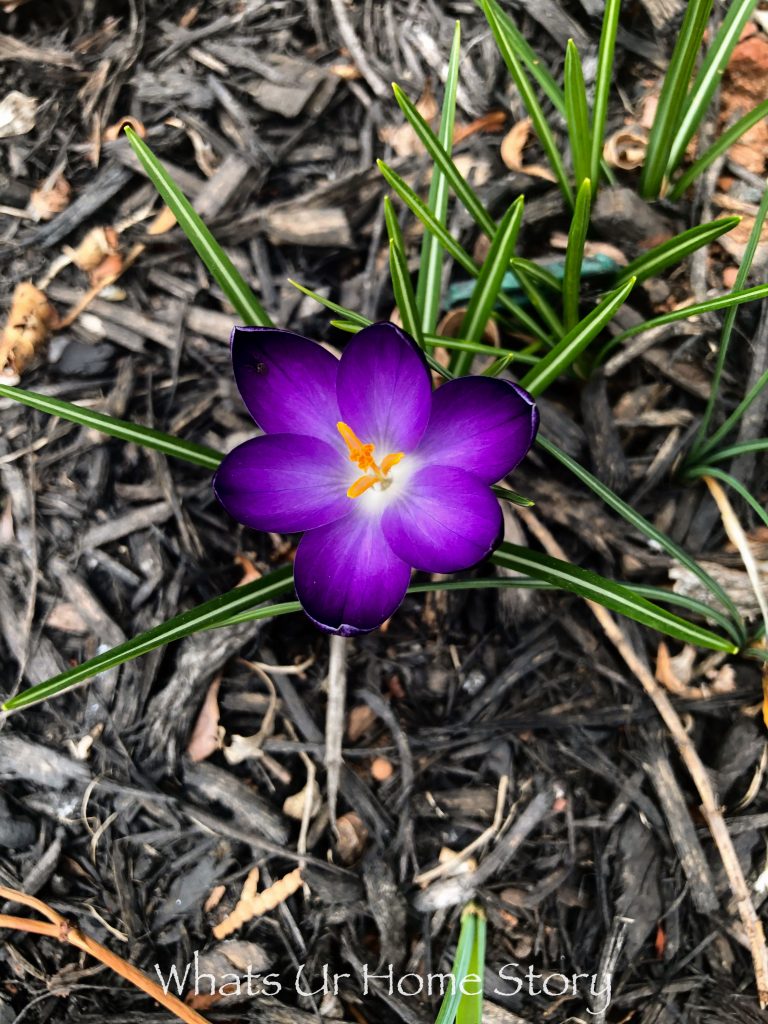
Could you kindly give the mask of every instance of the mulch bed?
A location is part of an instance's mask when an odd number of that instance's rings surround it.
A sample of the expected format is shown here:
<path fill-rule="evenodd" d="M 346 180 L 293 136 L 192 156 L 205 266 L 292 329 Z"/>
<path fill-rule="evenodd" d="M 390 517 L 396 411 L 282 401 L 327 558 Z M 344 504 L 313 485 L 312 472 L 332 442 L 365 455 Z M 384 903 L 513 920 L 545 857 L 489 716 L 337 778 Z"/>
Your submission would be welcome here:
<path fill-rule="evenodd" d="M 310 1022 L 322 1015 L 351 1022 L 428 1024 L 440 1000 L 391 990 L 385 976 L 361 994 L 363 964 L 379 975 L 449 971 L 464 902 L 477 894 L 489 916 L 487 1021 L 503 1024 L 572 1020 L 711 1023 L 759 1020 L 752 969 L 722 866 L 698 810 L 698 796 L 654 708 L 583 603 L 560 593 L 510 590 L 413 595 L 384 629 L 349 643 L 347 715 L 336 834 L 328 817 L 324 746 L 328 642 L 300 615 L 202 634 L 105 674 L 87 687 L 5 721 L 0 737 L 0 882 L 48 901 L 86 932 L 150 974 L 193 962 L 217 977 L 250 963 L 281 976 L 279 996 L 228 996 L 196 1003 L 210 1021 Z M 550 182 L 504 168 L 491 110 L 522 112 L 475 5 L 227 0 L 199 4 L 108 0 L 68 4 L 4 2 L 0 16 L 1 93 L 17 90 L 38 100 L 33 131 L 0 141 L 0 205 L 24 210 L 34 189 L 65 175 L 72 201 L 47 221 L 0 214 L 0 294 L 6 302 L 18 281 L 40 278 L 93 227 L 119 227 L 121 249 L 147 245 L 134 265 L 23 372 L 22 385 L 227 449 L 252 431 L 231 377 L 227 341 L 234 316 L 177 229 L 155 237 L 145 234 L 154 193 L 124 140 L 105 141 L 105 129 L 131 114 L 281 326 L 343 345 L 326 312 L 286 283 L 289 276 L 372 318 L 392 315 L 377 155 L 424 182 L 425 157 L 394 152 L 386 129 L 402 122 L 387 85 L 394 77 L 415 98 L 438 83 L 457 16 L 465 43 L 458 117 L 472 129 L 460 145 L 494 214 L 522 190 L 528 201 L 520 252 L 531 258 L 559 254 L 550 241 L 568 222 Z M 291 541 L 237 528 L 214 501 L 207 472 L 0 400 L 0 692 L 32 685 L 290 558 Z M 719 328 L 717 318 L 673 329 L 585 385 L 559 384 L 541 405 L 547 434 L 747 595 L 743 575 L 704 490 L 675 481 L 676 460 L 702 415 Z M 744 872 L 753 883 L 763 870 L 768 819 L 759 670 L 752 662 L 702 658 L 673 700 L 716 784 Z M 0 1021 L 141 1024 L 170 1020 L 151 1000 L 63 943 L 7 931 L 0 954 Z M 537 501 L 531 517 L 511 515 L 508 536 L 535 545 L 545 525 L 572 560 L 614 577 L 666 585 L 671 564 L 539 451 L 515 474 L 515 489 Z M 711 206 L 716 178 L 701 184 L 693 204 L 637 209 L 627 192 L 609 192 L 595 215 L 597 235 L 636 256 L 660 221 L 672 231 Z M 620 34 L 621 82 L 633 102 L 663 65 L 676 22 L 650 1 L 633 9 Z M 599 4 L 522 3 L 524 31 L 554 64 L 568 35 L 594 52 Z M 732 257 L 716 247 L 633 298 L 627 319 L 719 285 Z M 301 865 L 307 887 L 221 941 L 212 931 L 233 908 L 254 865 L 265 889 Z M 766 319 L 747 307 L 739 318 L 726 399 L 742 394 L 755 356 L 766 350 Z M 89 289 L 87 275 L 70 264 L 45 289 L 63 315 Z M 563 995 L 541 993 L 541 976 L 584 974 L 612 992 L 609 1006 L 583 982 Z M 323 968 L 353 975 L 338 993 L 298 994 L 294 978 L 303 963 L 306 987 L 320 988 Z M 440 850 L 460 851 L 477 839 L 477 871 L 451 876 Z M 497 974 L 504 964 L 538 973 L 518 994 Z M 757 494 L 765 484 L 765 461 L 751 459 L 740 476 Z M 302 793 L 316 777 L 316 812 L 301 828 Z M 470 249 L 477 237 L 458 209 L 450 224 Z M 628 628 L 637 648 L 656 660 L 658 639 Z M 206 749 L 205 732 L 216 731 L 215 707 L 225 749 Z M 741 173 L 742 199 L 754 202 L 755 183 Z"/>

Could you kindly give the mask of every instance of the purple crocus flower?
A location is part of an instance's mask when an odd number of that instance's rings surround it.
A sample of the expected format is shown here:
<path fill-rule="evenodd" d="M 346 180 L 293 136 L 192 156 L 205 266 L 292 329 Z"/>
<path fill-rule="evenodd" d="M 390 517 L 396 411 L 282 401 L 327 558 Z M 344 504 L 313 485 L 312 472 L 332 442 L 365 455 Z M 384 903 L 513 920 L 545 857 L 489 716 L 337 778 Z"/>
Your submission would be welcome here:
<path fill-rule="evenodd" d="M 414 341 L 396 325 L 384 322 L 366 327 L 348 341 L 340 360 L 315 342 L 283 329 L 236 326 L 230 339 L 235 380 L 248 411 L 264 433 L 236 447 L 224 459 L 213 480 L 214 493 L 233 518 L 254 529 L 284 533 L 303 532 L 295 557 L 295 590 L 305 612 L 322 630 L 347 636 L 376 629 L 397 609 L 405 594 L 413 569 L 446 574 L 468 568 L 488 555 L 502 536 L 502 512 L 490 486 L 516 467 L 532 445 L 538 426 L 538 413 L 531 395 L 507 380 L 472 375 L 447 382 L 433 392 L 427 363 Z"/>

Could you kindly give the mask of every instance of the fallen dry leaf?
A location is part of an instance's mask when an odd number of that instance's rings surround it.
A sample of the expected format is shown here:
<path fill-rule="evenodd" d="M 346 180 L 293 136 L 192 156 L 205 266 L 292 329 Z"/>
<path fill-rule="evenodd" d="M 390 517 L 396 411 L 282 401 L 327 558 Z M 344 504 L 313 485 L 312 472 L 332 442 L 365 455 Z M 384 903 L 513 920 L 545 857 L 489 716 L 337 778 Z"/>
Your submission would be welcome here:
<path fill-rule="evenodd" d="M 540 177 L 553 182 L 556 180 L 549 168 L 535 164 L 524 166 L 523 161 L 523 151 L 529 138 L 532 124 L 530 118 L 524 118 L 517 122 L 504 137 L 501 143 L 500 152 L 501 157 L 506 166 L 511 170 L 535 177 Z"/>
<path fill-rule="evenodd" d="M 453 136 L 453 143 L 457 144 L 471 135 L 484 132 L 495 133 L 503 131 L 507 120 L 507 113 L 496 109 L 466 124 L 455 125 Z"/>
<path fill-rule="evenodd" d="M 193 762 L 203 761 L 221 747 L 221 736 L 219 727 L 220 715 L 218 703 L 218 694 L 221 682 L 220 674 L 211 683 L 199 713 L 187 748 L 187 754 Z"/>
<path fill-rule="evenodd" d="M 253 918 L 268 913 L 295 893 L 302 886 L 301 869 L 297 868 L 260 893 L 256 892 L 260 873 L 257 867 L 249 873 L 244 883 L 241 895 L 233 911 L 212 929 L 215 938 L 221 939 L 231 934 Z"/>
<path fill-rule="evenodd" d="M 0 102 L 0 138 L 14 137 L 26 134 L 35 127 L 37 109 L 38 105 L 37 100 L 18 91 L 11 91 Z"/>
<path fill-rule="evenodd" d="M 46 342 L 51 332 L 59 321 L 58 315 L 45 294 L 29 281 L 18 283 L 13 295 L 11 306 L 0 341 L 0 372 L 9 364 L 14 373 L 20 374 Z"/>

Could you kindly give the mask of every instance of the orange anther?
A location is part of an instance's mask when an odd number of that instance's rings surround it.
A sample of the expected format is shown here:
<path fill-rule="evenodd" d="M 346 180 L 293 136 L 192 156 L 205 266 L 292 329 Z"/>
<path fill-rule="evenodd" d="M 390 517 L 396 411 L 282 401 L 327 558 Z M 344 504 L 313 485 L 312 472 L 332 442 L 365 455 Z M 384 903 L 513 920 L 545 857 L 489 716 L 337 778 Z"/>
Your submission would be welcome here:
<path fill-rule="evenodd" d="M 371 487 L 378 482 L 378 478 L 374 476 L 366 476 L 359 477 L 350 487 L 347 492 L 347 496 L 351 498 L 355 498 L 360 496 Z"/>

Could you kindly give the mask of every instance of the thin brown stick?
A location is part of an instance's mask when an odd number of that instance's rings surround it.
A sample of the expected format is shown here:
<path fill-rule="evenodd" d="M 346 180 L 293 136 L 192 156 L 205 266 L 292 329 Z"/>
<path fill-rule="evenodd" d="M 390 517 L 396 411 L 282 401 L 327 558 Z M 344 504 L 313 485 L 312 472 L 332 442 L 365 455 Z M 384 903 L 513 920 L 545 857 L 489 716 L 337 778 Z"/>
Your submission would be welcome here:
<path fill-rule="evenodd" d="M 755 909 L 741 866 L 708 773 L 667 694 L 654 677 L 648 666 L 634 649 L 624 631 L 607 609 L 591 601 L 586 601 L 609 639 L 652 701 L 670 733 L 697 789 L 701 802 L 701 812 L 706 821 L 722 861 L 752 956 L 759 1001 L 762 1009 L 768 1006 L 768 952 L 763 927 Z M 566 559 L 565 554 L 549 530 L 528 510 L 518 509 L 525 522 L 551 556 Z"/>
<path fill-rule="evenodd" d="M 172 994 L 164 992 L 162 988 L 142 971 L 74 927 L 61 915 L 41 900 L 0 884 L 0 896 L 36 910 L 49 920 L 45 922 L 0 914 L 0 928 L 25 931 L 34 934 L 44 935 L 72 945 L 98 960 L 162 1005 L 186 1024 L 209 1024 L 203 1017 Z"/>

